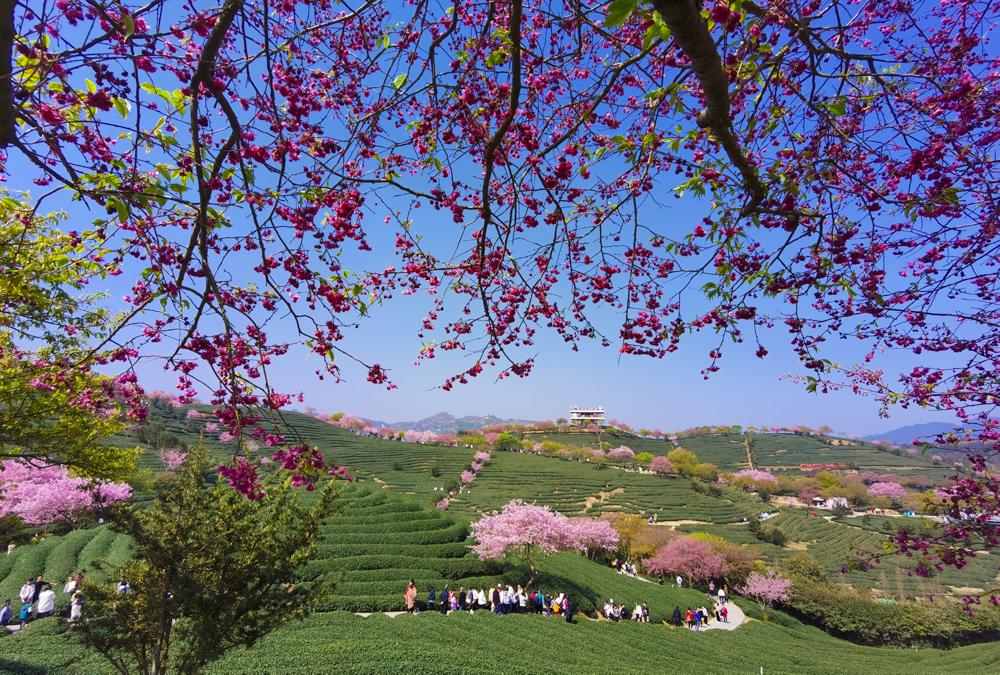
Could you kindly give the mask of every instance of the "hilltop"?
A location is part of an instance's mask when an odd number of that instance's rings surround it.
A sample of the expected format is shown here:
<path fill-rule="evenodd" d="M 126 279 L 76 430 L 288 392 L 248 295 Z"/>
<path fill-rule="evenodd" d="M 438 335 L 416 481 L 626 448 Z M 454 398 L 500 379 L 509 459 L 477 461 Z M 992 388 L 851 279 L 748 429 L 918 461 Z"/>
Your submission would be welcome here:
<path fill-rule="evenodd" d="M 928 442 L 933 442 L 935 436 L 949 433 L 960 428 L 950 423 L 938 422 L 929 422 L 899 427 L 882 433 L 865 436 L 864 439 L 874 441 L 882 440 L 901 445 L 911 445 L 917 440 Z"/>
<path fill-rule="evenodd" d="M 497 425 L 533 424 L 532 420 L 516 419 L 512 418 L 506 419 L 491 415 L 478 416 L 470 415 L 456 417 L 446 412 L 441 412 L 416 421 L 385 422 L 380 420 L 363 418 L 373 425 L 403 430 L 428 431 L 442 434 L 455 433 L 466 431 L 478 430 L 486 426 Z"/>

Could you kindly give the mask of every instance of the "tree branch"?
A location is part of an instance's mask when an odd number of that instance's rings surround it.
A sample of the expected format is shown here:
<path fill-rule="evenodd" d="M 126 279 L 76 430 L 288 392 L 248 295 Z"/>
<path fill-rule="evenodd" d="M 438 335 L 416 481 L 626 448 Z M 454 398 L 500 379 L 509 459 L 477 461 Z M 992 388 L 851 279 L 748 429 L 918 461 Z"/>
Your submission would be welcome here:
<path fill-rule="evenodd" d="M 692 69 L 701 84 L 705 100 L 705 107 L 697 117 L 698 126 L 711 131 L 741 175 L 750 200 L 742 209 L 743 214 L 753 213 L 766 197 L 766 189 L 760 180 L 755 167 L 749 161 L 731 127 L 729 84 L 718 49 L 700 12 L 700 3 L 696 0 L 653 0 L 653 6 L 670 29 L 674 41 L 690 60 Z"/>

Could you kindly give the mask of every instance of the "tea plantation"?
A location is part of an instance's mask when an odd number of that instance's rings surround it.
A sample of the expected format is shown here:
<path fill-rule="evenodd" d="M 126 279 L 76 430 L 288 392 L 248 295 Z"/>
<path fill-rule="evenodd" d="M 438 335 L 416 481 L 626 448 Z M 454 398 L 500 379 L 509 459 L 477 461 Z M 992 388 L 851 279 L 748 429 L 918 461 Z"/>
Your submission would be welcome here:
<path fill-rule="evenodd" d="M 707 522 L 738 522 L 742 517 L 759 512 L 763 505 L 757 500 L 737 491 L 726 491 L 723 497 L 714 497 L 696 492 L 688 480 L 628 472 L 578 461 L 557 459 L 521 453 L 496 452 L 476 480 L 459 495 L 451 508 L 466 514 L 497 509 L 514 497 L 546 505 L 570 515 L 596 515 L 609 512 L 639 513 L 645 515 L 656 514 L 660 520 L 695 520 Z"/>
<path fill-rule="evenodd" d="M 670 629 L 659 624 L 617 624 L 580 620 L 575 624 L 534 616 L 497 617 L 487 613 L 388 617 L 379 614 L 364 619 L 345 612 L 320 613 L 278 629 L 252 648 L 232 651 L 206 671 L 213 674 L 244 673 L 414 673 L 441 675 L 473 672 L 495 674 L 553 673 L 571 675 L 620 672 L 643 673 L 683 672 L 712 674 L 755 673 L 798 675 L 806 672 L 821 675 L 894 675 L 972 673 L 1000 672 L 1000 645 L 976 645 L 947 650 L 902 650 L 861 647 L 834 638 L 776 612 L 768 622 L 753 621 L 735 631 L 694 632 Z M 84 651 L 57 619 L 36 622 L 25 634 L 0 639 L 0 672 L 36 675 L 95 675 L 112 672 L 98 656 Z"/>

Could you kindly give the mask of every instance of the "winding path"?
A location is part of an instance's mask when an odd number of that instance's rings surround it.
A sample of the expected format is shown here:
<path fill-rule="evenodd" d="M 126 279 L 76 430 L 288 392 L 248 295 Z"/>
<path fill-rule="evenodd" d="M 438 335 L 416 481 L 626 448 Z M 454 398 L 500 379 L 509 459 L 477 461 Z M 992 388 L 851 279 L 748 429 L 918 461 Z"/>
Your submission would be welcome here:
<path fill-rule="evenodd" d="M 725 603 L 729 613 L 729 622 L 710 621 L 708 625 L 701 628 L 700 630 L 734 630 L 746 622 L 746 617 L 742 609 L 737 604 L 730 602 Z M 354 615 L 366 618 L 375 614 L 381 614 L 393 618 L 410 613 L 403 611 L 389 611 L 387 612 L 354 612 Z M 606 619 L 598 619 L 582 614 L 578 614 L 575 616 L 591 621 L 609 621 Z"/>

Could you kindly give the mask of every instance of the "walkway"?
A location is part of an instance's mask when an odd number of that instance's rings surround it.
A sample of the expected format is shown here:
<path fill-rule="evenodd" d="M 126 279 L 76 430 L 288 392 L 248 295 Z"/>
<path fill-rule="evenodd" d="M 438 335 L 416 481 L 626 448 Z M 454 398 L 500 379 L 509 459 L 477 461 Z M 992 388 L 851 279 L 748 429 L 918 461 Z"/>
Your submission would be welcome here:
<path fill-rule="evenodd" d="M 746 621 L 746 617 L 742 609 L 736 604 L 728 601 L 725 606 L 727 606 L 729 622 L 724 622 L 710 621 L 708 625 L 701 630 L 734 630 Z"/>
<path fill-rule="evenodd" d="M 728 608 L 729 622 L 718 622 L 713 620 L 706 626 L 699 630 L 734 630 L 744 623 L 746 619 L 744 612 L 739 606 L 731 602 L 727 602 L 726 607 Z M 387 612 L 354 612 L 355 615 L 366 618 L 374 614 L 381 614 L 393 618 L 409 613 L 404 611 L 389 611 Z M 581 618 L 593 621 L 609 621 L 606 619 L 595 619 L 586 615 L 576 614 L 577 618 Z M 479 610 L 480 612 L 489 610 Z"/>

